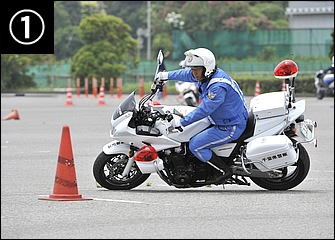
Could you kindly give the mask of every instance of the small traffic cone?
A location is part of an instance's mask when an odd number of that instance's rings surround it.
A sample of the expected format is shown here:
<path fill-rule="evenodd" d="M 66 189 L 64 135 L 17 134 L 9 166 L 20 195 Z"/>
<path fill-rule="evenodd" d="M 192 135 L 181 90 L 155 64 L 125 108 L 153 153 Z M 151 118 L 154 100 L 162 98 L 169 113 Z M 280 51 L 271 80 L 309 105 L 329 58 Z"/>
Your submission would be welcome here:
<path fill-rule="evenodd" d="M 255 87 L 255 94 L 253 95 L 257 96 L 261 94 L 260 87 L 260 83 L 261 82 L 257 81 Z"/>
<path fill-rule="evenodd" d="M 162 97 L 165 99 L 167 96 L 167 85 L 165 85 L 163 89 Z"/>
<path fill-rule="evenodd" d="M 92 198 L 83 198 L 78 192 L 77 182 L 76 177 L 74 161 L 73 157 L 71 140 L 69 128 L 66 124 L 64 127 L 63 125 L 62 135 L 59 153 L 58 160 L 57 168 L 54 185 L 53 194 L 49 195 L 49 198 L 37 198 L 40 200 L 65 201 L 93 200 Z"/>
<path fill-rule="evenodd" d="M 182 99 L 182 95 L 181 92 L 178 91 L 178 99 Z"/>
<path fill-rule="evenodd" d="M 64 105 L 69 106 L 73 106 L 72 97 L 72 90 L 70 85 L 67 89 L 67 95 L 66 104 Z"/>
<path fill-rule="evenodd" d="M 282 91 L 286 92 L 284 91 L 286 91 L 286 87 L 285 80 L 283 80 L 282 83 Z"/>
<path fill-rule="evenodd" d="M 104 97 L 104 87 L 102 84 L 100 87 L 99 96 L 99 100 L 98 105 L 106 105 Z"/>
<path fill-rule="evenodd" d="M 19 117 L 18 111 L 16 109 L 12 109 L 11 113 L 4 117 L 3 120 L 8 120 L 12 119 L 17 120 L 21 119 Z"/>

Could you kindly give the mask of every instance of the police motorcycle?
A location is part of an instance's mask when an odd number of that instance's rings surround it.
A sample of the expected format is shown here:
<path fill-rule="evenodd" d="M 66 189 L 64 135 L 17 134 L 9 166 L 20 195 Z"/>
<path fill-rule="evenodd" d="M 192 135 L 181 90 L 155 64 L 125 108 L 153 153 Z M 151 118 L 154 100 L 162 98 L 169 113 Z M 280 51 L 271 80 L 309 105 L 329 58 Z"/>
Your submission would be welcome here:
<path fill-rule="evenodd" d="M 129 190 L 137 187 L 146 181 L 151 174 L 156 173 L 167 185 L 179 188 L 194 188 L 212 185 L 223 185 L 230 184 L 250 186 L 252 182 L 262 188 L 269 190 L 286 190 L 294 188 L 303 182 L 310 170 L 310 157 L 303 144 L 310 143 L 317 147 L 317 140 L 314 133 L 317 123 L 309 119 L 304 119 L 305 100 L 296 101 L 294 91 L 295 78 L 298 72 L 298 65 L 293 60 L 284 60 L 277 65 L 274 70 L 274 76 L 279 79 L 285 79 L 286 92 L 271 92 L 258 95 L 250 100 L 249 115 L 246 129 L 239 139 L 211 149 L 223 159 L 230 160 L 234 163 L 230 166 L 233 174 L 229 177 L 216 183 L 211 177 L 215 169 L 211 166 L 198 160 L 187 148 L 191 137 L 210 126 L 211 123 L 207 117 L 186 127 L 173 128 L 170 123 L 172 119 L 182 117 L 195 108 L 190 106 L 179 106 L 153 105 L 152 101 L 156 94 L 163 89 L 164 82 L 152 83 L 151 92 L 146 95 L 137 103 L 135 99 L 135 91 L 129 94 L 112 113 L 110 135 L 112 141 L 103 146 L 93 165 L 93 174 L 96 181 L 104 188 L 111 190 Z M 156 77 L 160 65 L 163 60 L 163 55 L 160 50 L 157 57 Z"/>
<path fill-rule="evenodd" d="M 317 99 L 322 99 L 326 96 L 334 96 L 334 73 L 329 73 L 323 69 L 319 69 L 321 70 L 316 71 L 314 77 L 314 83 L 316 90 L 316 95 Z M 328 84 L 327 82 L 329 81 L 330 83 Z"/>
<path fill-rule="evenodd" d="M 182 97 L 184 103 L 186 103 L 186 105 L 195 107 L 198 106 L 199 100 L 199 96 L 198 89 L 195 83 L 189 82 L 179 81 L 175 81 L 175 86 L 176 90 Z M 182 68 L 186 67 L 184 65 L 184 60 L 179 63 L 179 66 Z"/>

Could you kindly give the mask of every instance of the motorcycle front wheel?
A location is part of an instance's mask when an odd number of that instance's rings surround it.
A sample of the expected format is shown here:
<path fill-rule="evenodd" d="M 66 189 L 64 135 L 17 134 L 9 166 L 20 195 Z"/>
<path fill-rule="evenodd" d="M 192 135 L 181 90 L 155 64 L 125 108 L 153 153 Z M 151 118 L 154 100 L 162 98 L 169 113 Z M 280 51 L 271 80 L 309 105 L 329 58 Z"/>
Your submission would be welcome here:
<path fill-rule="evenodd" d="M 305 148 L 300 144 L 298 144 L 299 153 L 299 157 L 297 162 L 294 165 L 281 169 L 284 175 L 280 178 L 250 178 L 255 184 L 265 189 L 272 190 L 287 190 L 295 187 L 299 185 L 306 177 L 309 171 L 310 167 L 310 159 L 308 154 Z"/>
<path fill-rule="evenodd" d="M 198 105 L 197 102 L 196 102 L 190 97 L 189 97 L 185 99 L 186 104 L 189 106 L 196 107 Z"/>
<path fill-rule="evenodd" d="M 142 174 L 137 166 L 135 162 L 133 164 L 128 175 L 124 177 L 122 177 L 123 170 L 125 169 L 128 160 L 128 156 L 124 154 L 116 154 L 108 155 L 103 152 L 101 152 L 97 157 L 94 163 L 93 168 L 93 174 L 96 181 L 103 187 L 110 190 L 129 190 L 134 188 L 140 185 L 147 180 L 150 174 Z"/>
<path fill-rule="evenodd" d="M 321 99 L 320 100 L 324 98 L 325 96 L 325 90 L 318 89 L 316 92 L 316 95 L 317 99 Z"/>

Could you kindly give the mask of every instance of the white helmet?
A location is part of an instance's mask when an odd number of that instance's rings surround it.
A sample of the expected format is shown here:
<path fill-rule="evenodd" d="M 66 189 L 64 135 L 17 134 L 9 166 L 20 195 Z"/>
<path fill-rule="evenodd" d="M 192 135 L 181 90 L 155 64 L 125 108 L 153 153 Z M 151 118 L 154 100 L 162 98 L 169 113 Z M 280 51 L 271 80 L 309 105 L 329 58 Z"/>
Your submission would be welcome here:
<path fill-rule="evenodd" d="M 194 67 L 201 66 L 205 67 L 205 72 L 204 74 L 206 78 L 208 78 L 214 73 L 216 66 L 216 62 L 214 54 L 209 50 L 205 48 L 198 48 L 196 49 L 191 49 L 187 51 L 183 54 L 187 57 L 185 57 L 185 67 Z"/>
<path fill-rule="evenodd" d="M 179 62 L 180 69 L 181 68 L 185 68 L 185 60 L 183 60 Z"/>

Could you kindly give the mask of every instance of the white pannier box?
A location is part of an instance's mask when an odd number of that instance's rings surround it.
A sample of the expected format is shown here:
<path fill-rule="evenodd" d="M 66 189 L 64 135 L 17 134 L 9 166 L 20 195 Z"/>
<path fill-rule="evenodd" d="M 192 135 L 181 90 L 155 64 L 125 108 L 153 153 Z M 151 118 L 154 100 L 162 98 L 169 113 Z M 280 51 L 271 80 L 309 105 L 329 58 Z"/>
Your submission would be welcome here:
<path fill-rule="evenodd" d="M 298 159 L 298 155 L 295 150 L 292 142 L 287 136 L 283 135 L 279 135 L 275 136 L 271 136 L 261 137 L 255 139 L 251 141 L 247 144 L 246 152 L 246 156 L 260 171 L 265 172 L 289 166 L 295 163 Z"/>
<path fill-rule="evenodd" d="M 279 116 L 285 115 L 287 113 L 286 102 L 286 92 L 272 92 L 268 93 L 265 93 L 257 96 L 251 99 L 250 104 L 250 110 L 253 112 L 256 119 L 261 119 Z"/>

